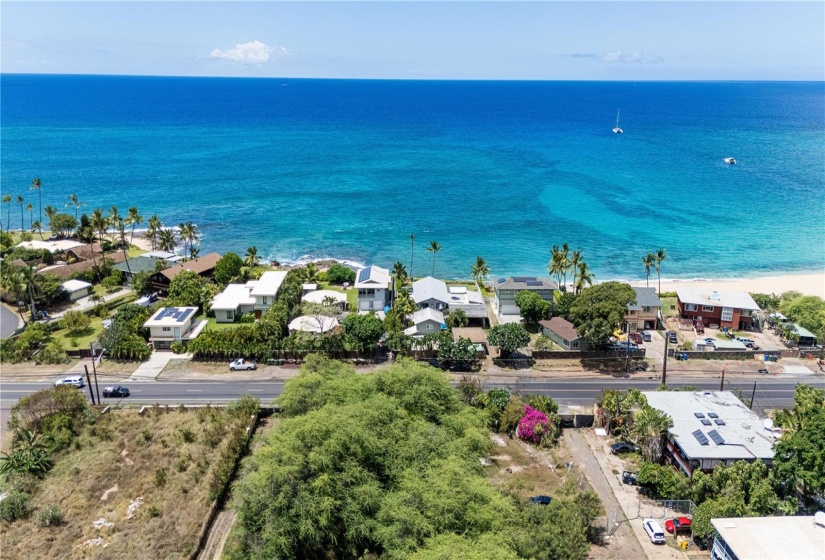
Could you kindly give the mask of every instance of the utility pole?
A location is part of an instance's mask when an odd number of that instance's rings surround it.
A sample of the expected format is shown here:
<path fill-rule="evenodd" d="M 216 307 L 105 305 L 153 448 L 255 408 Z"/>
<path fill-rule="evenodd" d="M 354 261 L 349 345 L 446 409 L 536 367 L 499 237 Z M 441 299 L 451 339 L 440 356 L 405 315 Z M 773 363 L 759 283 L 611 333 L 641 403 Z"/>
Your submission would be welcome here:
<path fill-rule="evenodd" d="M 757 383 L 755 380 L 754 383 L 751 400 L 750 401 L 749 409 L 753 410 L 752 409 L 754 403 L 755 393 Z"/>
<path fill-rule="evenodd" d="M 84 365 L 85 372 L 90 395 L 92 403 L 94 406 L 96 404 L 95 401 L 94 393 L 92 389 L 91 381 L 88 370 L 88 367 Z"/>
<path fill-rule="evenodd" d="M 667 369 L 668 347 L 668 337 L 666 332 L 665 337 L 664 354 L 663 358 L 662 375 L 661 382 L 663 386 L 666 386 L 666 373 Z"/>
<path fill-rule="evenodd" d="M 95 363 L 95 359 L 94 340 L 90 344 L 91 355 L 92 361 L 94 378 L 95 382 L 95 389 L 96 389 L 98 405 L 100 405 L 101 401 L 99 389 L 97 379 L 96 367 Z"/>
<path fill-rule="evenodd" d="M 725 369 L 723 369 L 722 372 L 722 374 L 720 386 L 720 391 L 723 391 L 724 389 L 724 383 L 725 373 Z"/>

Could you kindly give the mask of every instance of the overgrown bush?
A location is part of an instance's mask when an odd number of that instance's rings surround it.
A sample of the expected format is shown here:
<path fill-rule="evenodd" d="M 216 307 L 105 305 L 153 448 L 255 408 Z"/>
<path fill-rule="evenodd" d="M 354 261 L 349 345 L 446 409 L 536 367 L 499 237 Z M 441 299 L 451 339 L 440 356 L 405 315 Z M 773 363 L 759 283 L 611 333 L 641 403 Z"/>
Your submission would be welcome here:
<path fill-rule="evenodd" d="M 68 332 L 69 336 L 83 336 L 91 326 L 91 321 L 90 317 L 81 311 L 68 310 L 60 321 L 60 328 L 64 329 Z"/>
<path fill-rule="evenodd" d="M 558 405 L 551 397 L 543 395 L 531 394 L 524 397 L 525 402 L 535 409 L 540 411 L 547 415 L 558 413 Z"/>
<path fill-rule="evenodd" d="M 355 280 L 355 271 L 350 268 L 338 263 L 333 263 L 325 273 L 326 281 L 332 284 L 342 284 L 348 281 L 351 285 Z"/>
<path fill-rule="evenodd" d="M 38 526 L 43 527 L 55 527 L 63 524 L 64 520 L 64 514 L 58 505 L 50 505 L 35 514 L 35 520 Z"/>
<path fill-rule="evenodd" d="M 49 343 L 39 352 L 34 357 L 35 364 L 62 364 L 67 362 L 68 356 L 58 341 L 54 340 Z"/>
<path fill-rule="evenodd" d="M 187 351 L 185 345 L 180 342 L 176 341 L 171 344 L 170 350 L 175 354 L 183 354 Z"/>
<path fill-rule="evenodd" d="M 29 517 L 31 513 L 30 496 L 23 493 L 11 493 L 0 502 L 0 520 L 10 523 L 20 519 L 24 519 Z"/>
<path fill-rule="evenodd" d="M 245 313 L 240 316 L 239 322 L 245 324 L 250 324 L 255 323 L 256 318 L 254 313 Z"/>

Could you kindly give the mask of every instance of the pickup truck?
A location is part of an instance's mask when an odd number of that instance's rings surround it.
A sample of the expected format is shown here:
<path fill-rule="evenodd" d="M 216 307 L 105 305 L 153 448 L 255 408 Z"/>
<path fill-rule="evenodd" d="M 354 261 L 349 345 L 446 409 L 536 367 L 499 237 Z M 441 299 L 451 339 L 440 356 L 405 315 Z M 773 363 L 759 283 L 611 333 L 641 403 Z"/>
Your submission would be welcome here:
<path fill-rule="evenodd" d="M 251 361 L 246 361 L 243 357 L 230 363 L 229 366 L 230 371 L 243 370 L 255 370 L 257 367 L 255 362 Z"/>

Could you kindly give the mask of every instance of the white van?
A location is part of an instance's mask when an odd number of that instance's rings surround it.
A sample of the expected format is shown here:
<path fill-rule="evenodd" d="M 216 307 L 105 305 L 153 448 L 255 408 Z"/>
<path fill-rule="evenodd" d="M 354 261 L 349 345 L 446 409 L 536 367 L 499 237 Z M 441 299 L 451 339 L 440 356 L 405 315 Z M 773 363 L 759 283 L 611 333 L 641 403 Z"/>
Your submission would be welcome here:
<path fill-rule="evenodd" d="M 84 388 L 85 384 L 81 375 L 72 375 L 58 380 L 54 382 L 54 386 L 66 385 L 70 385 L 74 386 L 78 388 Z"/>
<path fill-rule="evenodd" d="M 643 519 L 643 525 L 646 532 L 651 540 L 652 543 L 657 544 L 665 544 L 665 538 L 663 529 L 657 521 L 651 518 Z"/>

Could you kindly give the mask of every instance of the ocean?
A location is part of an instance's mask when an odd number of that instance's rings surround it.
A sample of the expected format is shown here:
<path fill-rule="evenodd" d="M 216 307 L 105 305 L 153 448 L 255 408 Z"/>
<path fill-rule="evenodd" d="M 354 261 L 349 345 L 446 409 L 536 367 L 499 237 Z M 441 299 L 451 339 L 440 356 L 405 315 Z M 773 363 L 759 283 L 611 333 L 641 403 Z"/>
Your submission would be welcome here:
<path fill-rule="evenodd" d="M 201 252 L 243 252 L 253 244 L 261 255 L 286 263 L 328 258 L 389 267 L 398 259 L 410 267 L 410 234 L 414 234 L 413 274 L 431 274 L 434 254 L 424 251 L 432 239 L 443 247 L 435 256 L 436 276 L 466 279 L 477 256 L 485 258 L 493 275 L 545 275 L 550 247 L 564 243 L 581 251 L 597 280 L 645 278 L 642 256 L 666 247 L 662 279 L 766 276 L 798 271 L 824 270 L 825 256 L 825 83 L 416 81 L 190 78 L 3 74 L 0 78 L 0 154 L 2 194 L 22 195 L 37 208 L 37 194 L 28 190 L 33 178 L 42 178 L 43 205 L 63 206 L 71 193 L 87 204 L 82 210 L 137 207 L 145 218 L 156 212 L 167 226 L 192 220 L 202 231 Z M 11 203 L 11 226 L 20 227 L 19 207 Z M 612 134 L 619 108 L 624 135 Z M 9 208 L 0 208 L 4 228 Z"/>

